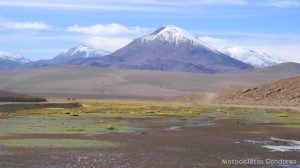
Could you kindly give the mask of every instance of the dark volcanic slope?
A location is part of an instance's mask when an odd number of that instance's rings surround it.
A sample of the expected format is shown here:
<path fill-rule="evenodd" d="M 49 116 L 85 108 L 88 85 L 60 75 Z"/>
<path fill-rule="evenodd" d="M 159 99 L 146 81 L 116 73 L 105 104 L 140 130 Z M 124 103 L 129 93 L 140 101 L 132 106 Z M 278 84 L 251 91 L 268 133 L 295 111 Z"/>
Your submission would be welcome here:
<path fill-rule="evenodd" d="M 219 103 L 234 104 L 240 104 L 263 105 L 277 105 L 300 106 L 300 76 L 290 78 L 267 84 L 257 87 L 246 89 L 234 91 L 229 91 L 222 93 L 220 97 L 215 101 Z"/>
<path fill-rule="evenodd" d="M 91 58 L 81 62 L 73 63 L 77 64 L 108 68 L 123 69 L 169 71 L 190 72 L 213 73 L 219 73 L 241 69 L 252 68 L 251 66 L 230 57 L 205 44 L 205 43 L 180 28 L 173 26 L 165 26 L 150 34 L 135 40 L 130 44 L 108 56 L 103 58 Z"/>
<path fill-rule="evenodd" d="M 27 95 L 16 93 L 14 93 L 6 91 L 0 90 L 0 102 L 44 102 L 48 101 L 44 98 L 34 97 Z"/>

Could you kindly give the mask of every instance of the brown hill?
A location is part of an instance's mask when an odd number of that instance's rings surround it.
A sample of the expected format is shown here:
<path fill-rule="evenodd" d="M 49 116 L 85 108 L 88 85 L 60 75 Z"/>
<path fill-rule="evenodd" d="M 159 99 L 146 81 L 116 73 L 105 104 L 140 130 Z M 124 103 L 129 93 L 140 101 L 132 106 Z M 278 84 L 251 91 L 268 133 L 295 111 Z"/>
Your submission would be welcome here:
<path fill-rule="evenodd" d="M 44 98 L 34 97 L 28 95 L 16 93 L 6 91 L 2 90 L 0 90 L 0 102 L 45 102 L 48 101 Z"/>
<path fill-rule="evenodd" d="M 232 73 L 208 75 L 210 74 L 174 72 L 150 71 L 101 69 L 97 68 L 80 66 L 68 66 L 64 65 L 60 66 L 46 67 L 9 71 L 0 71 L 0 89 L 41 97 L 52 98 L 66 98 L 70 97 L 75 98 L 112 99 L 132 99 L 159 100 L 171 98 L 176 96 L 202 92 L 209 92 L 219 90 L 223 90 L 254 87 L 283 79 L 300 75 L 300 64 L 291 63 L 278 65 L 265 69 L 246 70 Z"/>
<path fill-rule="evenodd" d="M 263 85 L 256 87 L 245 89 L 227 91 L 220 93 L 219 97 L 215 99 L 215 103 L 228 104 L 232 104 L 255 105 L 263 105 L 286 106 L 300 106 L 300 76 L 296 76 L 298 77 L 294 77 Z"/>

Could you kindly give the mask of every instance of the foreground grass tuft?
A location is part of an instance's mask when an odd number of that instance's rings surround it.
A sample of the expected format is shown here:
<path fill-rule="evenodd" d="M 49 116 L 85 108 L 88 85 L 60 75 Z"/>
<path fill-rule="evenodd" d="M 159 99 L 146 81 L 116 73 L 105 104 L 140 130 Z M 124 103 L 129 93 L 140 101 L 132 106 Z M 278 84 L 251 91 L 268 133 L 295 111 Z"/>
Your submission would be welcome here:
<path fill-rule="evenodd" d="M 280 113 L 282 114 L 277 114 L 276 117 L 288 117 L 288 114 L 284 113 Z"/>
<path fill-rule="evenodd" d="M 116 130 L 116 128 L 114 126 L 110 125 L 108 125 L 107 128 L 107 130 Z"/>

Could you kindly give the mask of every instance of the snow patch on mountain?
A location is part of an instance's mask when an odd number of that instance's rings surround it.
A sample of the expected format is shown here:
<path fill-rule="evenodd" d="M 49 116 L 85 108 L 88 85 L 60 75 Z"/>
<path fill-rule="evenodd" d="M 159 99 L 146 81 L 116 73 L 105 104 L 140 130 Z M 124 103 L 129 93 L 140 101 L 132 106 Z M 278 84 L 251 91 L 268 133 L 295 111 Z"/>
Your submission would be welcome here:
<path fill-rule="evenodd" d="M 194 36 L 186 31 L 176 26 L 172 25 L 168 25 L 162 27 L 150 34 L 145 36 L 140 39 L 142 42 L 157 41 L 161 41 L 175 44 L 175 46 L 178 46 L 179 44 L 188 42 L 192 44 L 194 46 L 200 46 L 205 47 L 216 52 L 218 52 L 216 49 L 210 46 L 202 41 L 198 38 Z"/>
<path fill-rule="evenodd" d="M 234 46 L 236 47 L 228 46 L 227 46 L 221 49 L 220 50 L 220 51 L 236 59 L 249 64 L 253 66 L 258 68 L 262 68 L 278 64 L 285 62 L 287 62 L 287 61 L 279 57 L 270 55 L 267 53 L 263 52 L 259 52 L 252 50 L 246 49 L 242 47 Z"/>
<path fill-rule="evenodd" d="M 12 61 L 20 63 L 27 63 L 31 61 L 25 58 L 19 54 L 13 53 L 4 52 L 0 51 L 0 60 L 5 60 Z"/>

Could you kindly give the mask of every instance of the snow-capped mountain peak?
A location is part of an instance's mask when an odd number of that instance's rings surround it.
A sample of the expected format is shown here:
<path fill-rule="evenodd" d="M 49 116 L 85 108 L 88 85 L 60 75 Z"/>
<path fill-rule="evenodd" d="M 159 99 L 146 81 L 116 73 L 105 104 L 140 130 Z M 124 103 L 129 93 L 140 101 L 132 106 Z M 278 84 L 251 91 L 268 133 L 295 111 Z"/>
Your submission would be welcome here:
<path fill-rule="evenodd" d="M 285 62 L 287 61 L 283 59 L 276 56 L 272 56 L 264 52 L 259 52 L 252 50 L 246 49 L 242 47 L 236 46 L 235 47 L 231 46 L 227 46 L 220 50 L 220 51 L 236 59 L 249 64 L 255 67 L 261 68 L 278 64 Z"/>
<path fill-rule="evenodd" d="M 50 64 L 64 64 L 68 63 L 73 60 L 89 58 L 94 57 L 100 57 L 105 56 L 111 54 L 111 52 L 99 49 L 95 49 L 84 45 L 78 45 L 74 47 L 73 47 L 66 51 L 61 53 L 57 56 L 51 60 L 50 59 Z"/>
<path fill-rule="evenodd" d="M 77 46 L 76 46 L 68 50 L 68 51 L 70 54 L 71 55 L 72 55 L 79 52 L 86 52 L 86 55 L 88 55 L 89 51 L 93 50 L 95 50 L 84 45 L 79 45 Z"/>
<path fill-rule="evenodd" d="M 74 47 L 65 52 L 63 52 L 57 57 L 70 57 L 81 58 L 96 57 L 101 56 L 105 56 L 109 54 L 111 54 L 111 52 L 105 50 L 97 49 L 92 48 L 84 45 L 78 45 Z"/>
<path fill-rule="evenodd" d="M 176 45 L 177 46 L 182 43 L 188 42 L 195 46 L 199 46 L 199 45 L 210 49 L 211 50 L 217 51 L 216 49 L 208 45 L 196 37 L 186 31 L 185 30 L 173 25 L 166 25 L 168 26 L 164 26 L 149 34 L 141 38 L 142 43 L 143 42 L 146 42 L 158 40 L 160 41 L 172 43 Z"/>
<path fill-rule="evenodd" d="M 104 56 L 110 54 L 111 52 L 99 49 L 96 49 L 88 47 L 84 45 L 80 45 L 76 46 L 72 48 L 67 51 L 60 54 L 61 55 L 63 55 L 65 57 L 72 57 L 77 56 L 85 58 L 90 57 L 100 56 Z"/>
<path fill-rule="evenodd" d="M 2 60 L 6 60 L 22 63 L 27 63 L 31 61 L 25 58 L 19 54 L 14 53 L 2 52 L 0 50 L 0 59 Z"/>

